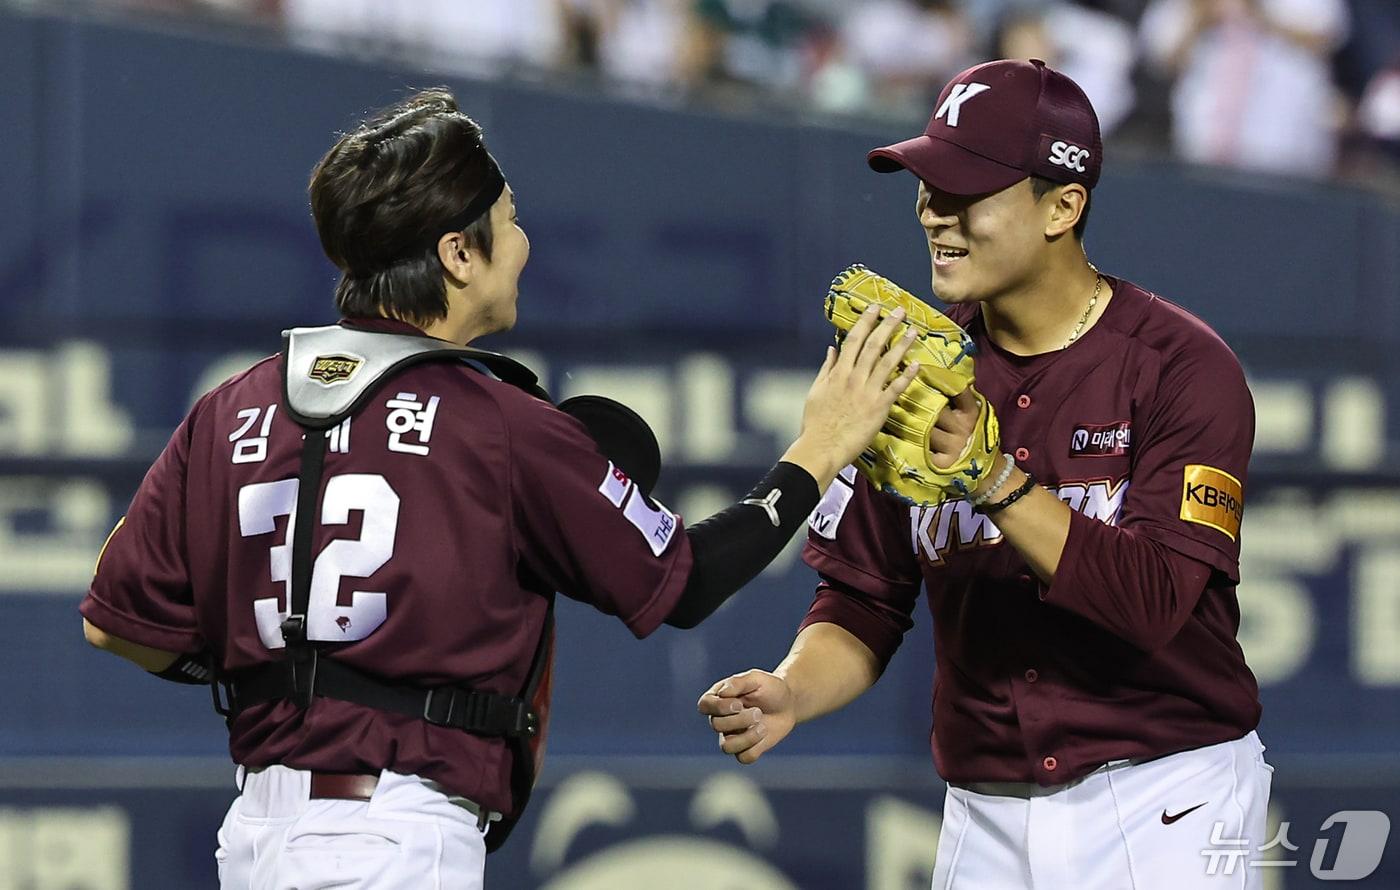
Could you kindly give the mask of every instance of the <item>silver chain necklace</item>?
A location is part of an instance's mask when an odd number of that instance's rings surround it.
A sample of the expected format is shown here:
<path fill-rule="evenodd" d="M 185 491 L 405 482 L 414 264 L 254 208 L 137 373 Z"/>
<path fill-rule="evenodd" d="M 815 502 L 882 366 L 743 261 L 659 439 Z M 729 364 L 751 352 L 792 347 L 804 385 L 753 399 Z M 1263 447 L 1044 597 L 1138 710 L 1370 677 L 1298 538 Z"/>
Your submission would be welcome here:
<path fill-rule="evenodd" d="M 1089 267 L 1094 273 L 1096 277 L 1094 290 L 1089 303 L 1075 328 L 1062 348 L 1066 349 L 1079 338 L 1091 314 L 1097 303 L 1099 297 L 1103 279 L 1099 271 L 1093 264 L 1089 263 Z"/>

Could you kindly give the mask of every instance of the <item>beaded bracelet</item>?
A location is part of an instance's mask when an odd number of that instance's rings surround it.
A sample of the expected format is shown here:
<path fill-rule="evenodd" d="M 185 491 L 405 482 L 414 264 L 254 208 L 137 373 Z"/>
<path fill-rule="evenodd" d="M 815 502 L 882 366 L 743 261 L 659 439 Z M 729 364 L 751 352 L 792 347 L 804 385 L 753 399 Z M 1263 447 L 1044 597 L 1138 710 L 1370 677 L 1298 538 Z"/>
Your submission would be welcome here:
<path fill-rule="evenodd" d="M 1006 483 L 1016 466 L 1013 456 L 1009 454 L 1003 453 L 1005 465 L 1003 470 L 983 494 L 970 498 L 969 502 L 972 507 L 977 508 L 991 500 L 994 495 Z"/>
<path fill-rule="evenodd" d="M 1026 472 L 1026 481 L 1002 501 L 975 509 L 985 515 L 990 515 L 1005 509 L 1023 497 L 1035 487 L 1036 483 L 1032 474 Z"/>

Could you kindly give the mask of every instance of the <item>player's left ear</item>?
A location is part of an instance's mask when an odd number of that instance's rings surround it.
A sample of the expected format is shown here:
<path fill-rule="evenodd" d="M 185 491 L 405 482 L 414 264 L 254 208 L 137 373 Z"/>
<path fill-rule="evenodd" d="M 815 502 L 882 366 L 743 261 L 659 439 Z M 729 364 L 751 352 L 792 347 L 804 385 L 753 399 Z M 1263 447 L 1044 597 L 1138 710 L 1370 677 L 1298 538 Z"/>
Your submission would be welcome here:
<path fill-rule="evenodd" d="M 1045 197 L 1049 204 L 1045 235 L 1049 238 L 1056 238 L 1072 230 L 1086 208 L 1088 197 L 1087 192 L 1082 185 L 1071 183 L 1059 187 Z"/>
<path fill-rule="evenodd" d="M 441 237 L 437 246 L 439 258 L 444 268 L 445 274 L 461 287 L 470 283 L 473 271 L 473 264 L 469 247 L 462 232 L 449 232 Z"/>

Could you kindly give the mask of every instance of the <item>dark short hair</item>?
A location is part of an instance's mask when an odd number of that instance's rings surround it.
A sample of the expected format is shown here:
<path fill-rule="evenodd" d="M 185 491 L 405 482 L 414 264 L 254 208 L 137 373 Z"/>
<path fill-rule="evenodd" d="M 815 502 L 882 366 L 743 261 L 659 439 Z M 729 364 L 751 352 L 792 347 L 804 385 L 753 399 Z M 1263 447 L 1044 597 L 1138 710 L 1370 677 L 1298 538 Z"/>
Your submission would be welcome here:
<path fill-rule="evenodd" d="M 1065 185 L 1046 178 L 1032 175 L 1030 179 L 1033 196 L 1037 202 L 1053 189 Z M 1083 239 L 1090 213 L 1092 201 L 1092 190 L 1086 190 L 1086 197 L 1083 209 L 1073 229 L 1073 233 L 1077 240 L 1082 241 Z"/>
<path fill-rule="evenodd" d="M 338 310 L 345 317 L 390 316 L 422 326 L 447 316 L 444 270 L 437 253 L 437 241 L 485 185 L 494 166 L 483 141 L 481 126 L 459 111 L 455 98 L 445 87 L 420 92 L 384 110 L 340 138 L 314 168 L 309 187 L 312 213 L 325 254 L 343 272 L 334 296 Z M 468 244 L 490 260 L 493 245 L 489 212 L 463 230 Z"/>

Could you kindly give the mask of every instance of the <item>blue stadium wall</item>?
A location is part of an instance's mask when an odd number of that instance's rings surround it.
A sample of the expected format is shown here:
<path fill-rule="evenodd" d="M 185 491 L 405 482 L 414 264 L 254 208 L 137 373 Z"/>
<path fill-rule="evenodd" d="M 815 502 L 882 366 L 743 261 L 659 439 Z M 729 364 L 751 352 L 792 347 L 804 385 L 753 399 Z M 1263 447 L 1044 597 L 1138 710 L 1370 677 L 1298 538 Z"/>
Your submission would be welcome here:
<path fill-rule="evenodd" d="M 611 392 L 637 407 L 657 427 L 667 459 L 660 497 L 694 519 L 739 494 L 796 430 L 806 384 L 830 335 L 816 308 L 833 273 L 858 260 L 917 287 L 929 274 L 909 178 L 869 173 L 864 150 L 903 133 L 630 104 L 566 86 L 466 81 L 267 46 L 0 12 L 0 300 L 0 676 L 0 887 L 76 890 L 213 886 L 212 834 L 234 790 L 221 725 L 202 692 L 157 683 L 83 645 L 76 608 L 99 546 L 167 435 L 199 392 L 277 346 L 282 327 L 330 321 L 334 271 L 320 254 L 304 198 L 308 172 L 334 133 L 413 86 L 447 82 L 481 123 L 515 190 L 534 252 L 523 279 L 518 330 L 489 344 L 535 365 L 555 393 Z M 1288 823 L 1296 866 L 1260 866 L 1272 889 L 1322 886 L 1338 873 L 1343 829 L 1322 827 L 1338 811 L 1400 811 L 1400 208 L 1374 195 L 1336 187 L 1257 179 L 1112 156 L 1095 198 L 1087 246 L 1097 265 L 1182 303 L 1216 326 L 1244 359 L 1261 418 L 1245 532 L 1243 641 L 1264 686 L 1263 736 L 1276 766 L 1274 818 Z M 943 794 L 927 755 L 932 646 L 925 613 L 877 688 L 844 712 L 804 728 L 756 767 L 743 769 L 717 754 L 693 701 L 717 677 L 782 658 L 814 581 L 792 551 L 700 630 L 633 641 L 621 625 L 568 602 L 562 608 L 552 759 L 529 819 L 489 869 L 493 888 L 729 887 L 897 890 L 926 886 Z M 1361 887 L 1400 887 L 1399 840 Z"/>

